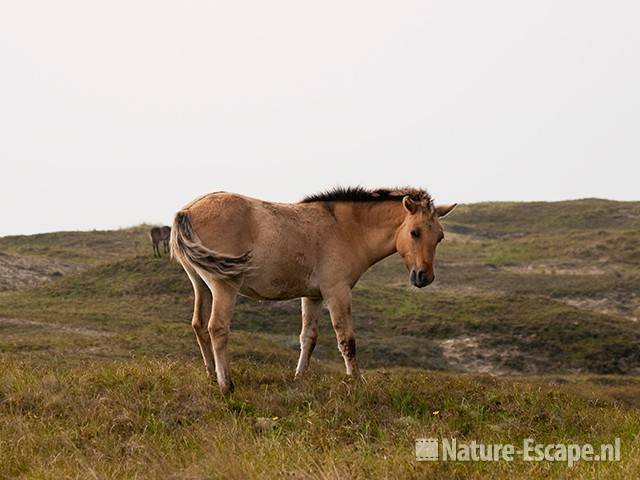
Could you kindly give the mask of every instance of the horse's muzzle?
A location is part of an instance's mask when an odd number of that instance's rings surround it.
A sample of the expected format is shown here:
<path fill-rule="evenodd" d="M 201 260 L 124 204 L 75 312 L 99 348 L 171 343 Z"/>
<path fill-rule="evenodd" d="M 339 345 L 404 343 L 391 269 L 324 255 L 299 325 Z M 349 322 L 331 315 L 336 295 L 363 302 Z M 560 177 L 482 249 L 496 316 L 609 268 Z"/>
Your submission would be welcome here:
<path fill-rule="evenodd" d="M 412 269 L 410 274 L 410 278 L 411 284 L 419 288 L 422 288 L 430 284 L 434 281 L 435 277 L 433 273 L 429 274 L 426 270 L 418 270 Z"/>

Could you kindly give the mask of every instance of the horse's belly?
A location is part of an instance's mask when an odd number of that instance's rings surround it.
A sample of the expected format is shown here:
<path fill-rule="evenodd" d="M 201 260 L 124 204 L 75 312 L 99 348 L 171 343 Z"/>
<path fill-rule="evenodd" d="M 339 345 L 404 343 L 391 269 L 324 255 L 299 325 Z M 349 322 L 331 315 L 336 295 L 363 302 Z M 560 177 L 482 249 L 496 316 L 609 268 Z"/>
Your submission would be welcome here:
<path fill-rule="evenodd" d="M 305 279 L 291 278 L 264 278 L 253 278 L 245 281 L 240 289 L 240 294 L 253 298 L 264 300 L 283 300 L 302 297 L 320 297 L 320 290 Z"/>
<path fill-rule="evenodd" d="M 282 300 L 309 296 L 316 297 L 320 294 L 314 266 L 314 259 L 305 249 L 306 245 L 302 238 L 297 238 L 300 232 L 292 232 L 289 239 L 277 234 L 268 240 L 264 239 L 262 245 L 255 250 L 252 262 L 254 268 L 245 278 L 239 293 L 253 298 L 269 300 Z"/>

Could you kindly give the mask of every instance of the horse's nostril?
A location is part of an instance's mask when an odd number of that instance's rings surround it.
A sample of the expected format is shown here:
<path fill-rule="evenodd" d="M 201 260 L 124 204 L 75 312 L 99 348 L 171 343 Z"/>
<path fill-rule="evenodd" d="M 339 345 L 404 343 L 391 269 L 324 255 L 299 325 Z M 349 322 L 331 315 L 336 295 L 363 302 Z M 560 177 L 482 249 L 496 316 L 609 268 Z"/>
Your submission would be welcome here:
<path fill-rule="evenodd" d="M 410 275 L 410 280 L 412 284 L 416 284 L 416 271 L 412 269 Z"/>
<path fill-rule="evenodd" d="M 417 275 L 417 279 L 419 284 L 423 284 L 425 279 L 425 274 L 423 270 L 420 270 Z"/>

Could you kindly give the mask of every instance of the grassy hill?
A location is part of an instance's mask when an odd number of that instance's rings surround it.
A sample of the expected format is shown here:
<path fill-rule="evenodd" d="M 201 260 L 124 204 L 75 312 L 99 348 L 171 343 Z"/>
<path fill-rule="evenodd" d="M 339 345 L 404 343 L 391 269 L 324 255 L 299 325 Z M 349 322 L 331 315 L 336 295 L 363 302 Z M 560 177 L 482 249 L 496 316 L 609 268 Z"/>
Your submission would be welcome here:
<path fill-rule="evenodd" d="M 530 435 L 541 441 L 609 442 L 617 435 L 623 440 L 623 463 L 579 464 L 571 475 L 623 477 L 640 468 L 633 456 L 638 450 L 640 371 L 640 203 L 587 200 L 551 203 L 488 203 L 462 206 L 446 222 L 446 239 L 438 251 L 436 283 L 423 291 L 411 288 L 399 258 L 389 258 L 367 273 L 354 292 L 354 314 L 360 361 L 368 381 L 360 386 L 345 382 L 329 320 L 325 311 L 310 379 L 292 385 L 299 330 L 299 302 L 241 301 L 232 327 L 232 367 L 238 390 L 226 400 L 208 386 L 190 326 L 192 288 L 179 266 L 151 255 L 143 227 L 107 232 L 71 232 L 0 238 L 0 478 L 33 477 L 58 478 L 87 472 L 97 477 L 251 477 L 288 475 L 292 478 L 422 477 L 430 473 L 454 478 L 567 476 L 567 467 L 547 463 L 415 464 L 412 439 L 427 436 L 517 442 Z"/>
<path fill-rule="evenodd" d="M 82 232 L 58 232 L 25 236 L 26 235 L 0 237 L 0 292 L 38 284 L 47 280 L 54 280 L 68 273 L 80 271 L 89 267 L 143 253 L 149 249 L 146 234 L 148 226 L 141 226 L 122 230 Z"/>

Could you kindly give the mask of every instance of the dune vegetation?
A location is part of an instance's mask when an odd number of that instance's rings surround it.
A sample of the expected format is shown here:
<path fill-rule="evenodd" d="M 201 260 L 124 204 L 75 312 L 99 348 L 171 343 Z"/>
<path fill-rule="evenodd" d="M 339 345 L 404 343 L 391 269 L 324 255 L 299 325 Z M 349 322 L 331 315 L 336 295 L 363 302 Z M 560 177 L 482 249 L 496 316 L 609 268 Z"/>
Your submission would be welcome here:
<path fill-rule="evenodd" d="M 321 326 L 320 339 L 308 377 L 293 383 L 299 323 L 299 301 L 264 302 L 242 299 L 232 326 L 231 365 L 237 390 L 226 398 L 207 379 L 190 326 L 192 296 L 190 283 L 177 264 L 153 257 L 144 226 L 114 231 L 68 232 L 0 238 L 0 478 L 633 478 L 640 469 L 638 458 L 640 422 L 640 203 L 589 199 L 571 202 L 491 203 L 463 206 L 446 221 L 446 239 L 438 250 L 436 283 L 423 291 L 411 288 L 399 258 L 390 257 L 368 272 L 354 291 L 354 313 L 360 365 L 365 369 L 365 382 L 354 383 L 345 378 L 326 311 Z M 548 443 L 608 443 L 621 438 L 621 462 L 580 462 L 570 469 L 561 462 L 415 462 L 414 440 L 423 437 L 520 444 L 525 437 Z"/>

